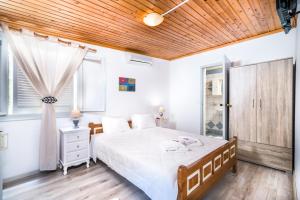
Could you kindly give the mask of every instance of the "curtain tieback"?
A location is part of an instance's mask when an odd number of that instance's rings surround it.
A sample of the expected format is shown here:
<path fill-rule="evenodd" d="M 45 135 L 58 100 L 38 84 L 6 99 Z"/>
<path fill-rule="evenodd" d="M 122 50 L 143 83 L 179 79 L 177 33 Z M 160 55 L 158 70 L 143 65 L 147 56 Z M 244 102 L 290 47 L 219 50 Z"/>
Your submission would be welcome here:
<path fill-rule="evenodd" d="M 44 103 L 49 104 L 53 104 L 57 102 L 57 99 L 55 97 L 49 96 L 47 96 L 45 97 L 40 100 Z"/>

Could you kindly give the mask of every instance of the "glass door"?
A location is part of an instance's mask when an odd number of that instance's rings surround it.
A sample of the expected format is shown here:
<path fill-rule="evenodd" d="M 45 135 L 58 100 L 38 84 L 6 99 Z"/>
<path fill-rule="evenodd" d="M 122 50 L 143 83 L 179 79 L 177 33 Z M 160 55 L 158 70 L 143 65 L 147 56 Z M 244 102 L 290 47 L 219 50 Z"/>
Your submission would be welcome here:
<path fill-rule="evenodd" d="M 228 104 L 229 100 L 229 92 L 228 88 L 229 84 L 229 70 L 231 63 L 229 59 L 225 55 L 224 62 L 218 65 L 215 65 L 203 68 L 203 127 L 203 131 L 205 136 L 209 136 L 219 138 L 228 139 L 228 124 L 229 114 L 228 109 L 230 105 Z"/>
<path fill-rule="evenodd" d="M 205 136 L 210 136 L 220 138 L 224 138 L 224 86 L 223 88 L 224 83 L 223 66 L 221 65 L 219 66 L 207 67 L 203 69 L 203 89 L 204 93 L 203 98 L 203 130 Z"/>

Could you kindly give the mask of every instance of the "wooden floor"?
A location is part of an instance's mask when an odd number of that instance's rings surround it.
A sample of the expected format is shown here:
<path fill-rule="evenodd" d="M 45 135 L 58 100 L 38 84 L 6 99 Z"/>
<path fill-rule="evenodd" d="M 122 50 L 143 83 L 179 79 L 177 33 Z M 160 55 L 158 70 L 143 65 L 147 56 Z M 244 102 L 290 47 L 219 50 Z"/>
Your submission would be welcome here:
<path fill-rule="evenodd" d="M 104 200 L 106 199 L 111 200 L 115 199 L 124 200 L 140 200 L 149 199 L 143 192 L 120 176 L 101 163 L 96 165 L 92 165 L 88 170 L 83 166 L 72 168 L 68 171 L 69 175 L 63 177 L 61 171 L 50 173 L 39 177 L 35 177 L 31 180 L 26 180 L 26 182 L 12 185 L 4 189 L 4 199 L 30 200 L 39 199 L 71 200 L 91 199 Z M 213 200 L 217 199 L 228 200 L 240 200 L 245 199 L 262 200 L 266 199 L 287 200 L 292 199 L 292 176 L 286 173 L 244 162 L 239 161 L 238 174 L 236 175 L 229 173 L 211 190 L 205 198 L 205 200 Z"/>

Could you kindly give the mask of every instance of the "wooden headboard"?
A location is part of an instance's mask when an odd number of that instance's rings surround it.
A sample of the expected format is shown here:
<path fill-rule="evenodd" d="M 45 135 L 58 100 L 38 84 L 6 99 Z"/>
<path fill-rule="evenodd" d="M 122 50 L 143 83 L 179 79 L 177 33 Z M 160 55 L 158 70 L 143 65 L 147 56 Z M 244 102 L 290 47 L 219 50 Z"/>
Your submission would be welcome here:
<path fill-rule="evenodd" d="M 98 134 L 103 133 L 103 128 L 102 123 L 96 123 L 90 122 L 88 125 L 88 126 L 90 129 L 90 136 L 94 134 Z M 129 119 L 128 123 L 130 127 L 131 129 L 132 127 L 132 121 L 130 120 Z"/>

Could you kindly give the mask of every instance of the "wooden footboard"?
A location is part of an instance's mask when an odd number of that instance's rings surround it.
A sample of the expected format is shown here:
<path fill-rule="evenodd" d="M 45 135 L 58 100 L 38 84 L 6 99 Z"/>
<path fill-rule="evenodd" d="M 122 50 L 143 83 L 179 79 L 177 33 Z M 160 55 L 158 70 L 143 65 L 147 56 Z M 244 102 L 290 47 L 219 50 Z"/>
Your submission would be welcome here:
<path fill-rule="evenodd" d="M 222 178 L 225 173 L 231 169 L 233 173 L 236 173 L 237 167 L 237 158 L 236 154 L 237 150 L 237 139 L 238 138 L 234 137 L 226 144 L 219 148 L 197 161 L 187 166 L 183 166 L 183 165 L 178 168 L 178 200 L 195 199 L 200 199 L 216 182 Z"/>

